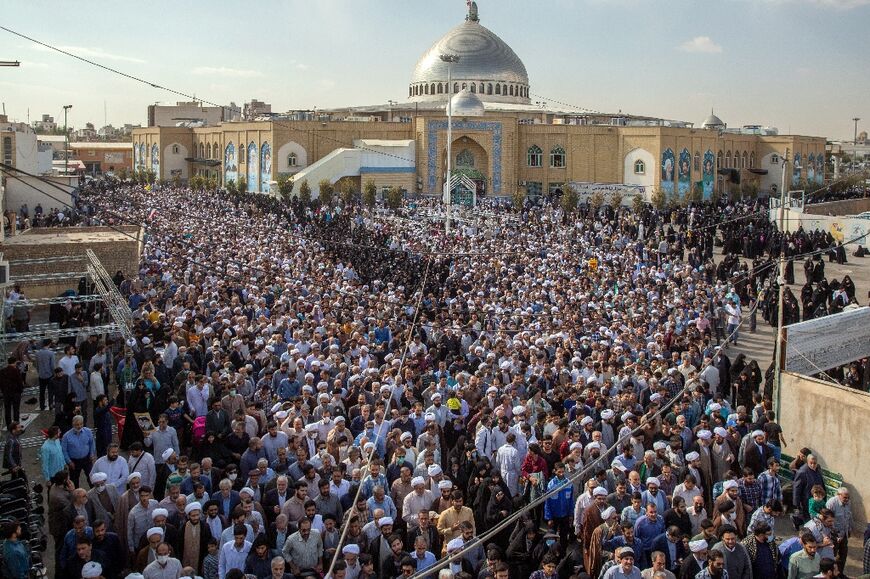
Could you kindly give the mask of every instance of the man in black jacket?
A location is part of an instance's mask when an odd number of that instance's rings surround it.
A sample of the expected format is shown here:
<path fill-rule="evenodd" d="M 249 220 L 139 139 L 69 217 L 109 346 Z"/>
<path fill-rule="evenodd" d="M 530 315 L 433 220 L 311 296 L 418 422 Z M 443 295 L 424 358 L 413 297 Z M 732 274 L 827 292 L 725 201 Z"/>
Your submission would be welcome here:
<path fill-rule="evenodd" d="M 8 360 L 8 365 L 0 371 L 0 393 L 2 393 L 4 400 L 4 408 L 5 420 L 7 427 L 10 427 L 14 421 L 20 420 L 20 409 L 22 393 L 24 388 L 24 377 L 18 368 L 16 359 L 11 357 Z"/>

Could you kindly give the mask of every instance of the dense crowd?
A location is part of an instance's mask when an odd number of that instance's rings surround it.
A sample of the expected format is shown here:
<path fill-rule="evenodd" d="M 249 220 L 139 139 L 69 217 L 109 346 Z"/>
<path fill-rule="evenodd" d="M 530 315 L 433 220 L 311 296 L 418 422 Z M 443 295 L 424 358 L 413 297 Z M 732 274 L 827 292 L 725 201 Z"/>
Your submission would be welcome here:
<path fill-rule="evenodd" d="M 852 526 L 848 490 L 827 489 L 817 460 L 806 447 L 795 454 L 793 487 L 784 489 L 777 472 L 785 439 L 772 408 L 772 385 L 757 361 L 727 355 L 750 321 L 775 309 L 775 260 L 783 246 L 793 260 L 833 244 L 821 235 L 794 234 L 784 241 L 768 221 L 766 209 L 747 202 L 659 211 L 585 207 L 574 215 L 548 204 L 517 210 L 491 203 L 484 212 L 456 211 L 455 227 L 445 235 L 441 206 L 419 201 L 393 211 L 287 205 L 271 198 L 164 187 L 117 185 L 81 197 L 88 215 L 106 224 L 143 224 L 147 232 L 139 272 L 116 272 L 115 283 L 132 310 L 134 338 L 104 342 L 95 336 L 64 346 L 59 360 L 48 342 L 33 351 L 45 402 L 57 415 L 40 455 L 42 474 L 50 482 L 48 512 L 59 577 L 180 577 L 321 577 L 352 579 L 412 577 L 543 579 L 583 577 L 721 578 L 841 576 Z M 790 507 L 797 535 L 775 537 L 776 520 Z M 93 325 L 97 310 L 77 316 L 76 325 Z M 112 434 L 112 412 L 119 415 L 118 436 Z"/>

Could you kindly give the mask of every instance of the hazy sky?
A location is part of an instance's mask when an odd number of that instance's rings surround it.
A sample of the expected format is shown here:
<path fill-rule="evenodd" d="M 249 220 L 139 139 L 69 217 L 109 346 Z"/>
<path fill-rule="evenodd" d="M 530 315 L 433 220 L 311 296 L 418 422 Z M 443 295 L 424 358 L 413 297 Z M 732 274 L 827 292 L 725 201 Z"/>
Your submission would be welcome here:
<path fill-rule="evenodd" d="M 534 101 L 550 99 L 607 112 L 621 111 L 701 123 L 712 107 L 728 125 L 759 124 L 779 127 L 779 131 L 851 139 L 854 116 L 863 117 L 858 130 L 870 127 L 870 0 L 553 0 L 546 2 L 511 0 L 479 0 L 481 23 L 503 38 L 526 63 Z M 335 0 L 231 2 L 118 2 L 104 8 L 87 2 L 62 8 L 43 0 L 22 1 L 0 0 L 1 25 L 159 84 L 217 103 L 242 103 L 254 97 L 272 104 L 274 111 L 404 101 L 415 62 L 442 34 L 465 18 L 464 0 Z M 21 68 L 0 68 L 0 97 L 11 119 L 24 120 L 49 113 L 62 123 L 62 105 L 73 104 L 69 124 L 79 127 L 89 120 L 102 127 L 105 107 L 109 124 L 145 123 L 147 104 L 184 99 L 106 72 L 0 31 L 0 60 L 21 60 Z"/>

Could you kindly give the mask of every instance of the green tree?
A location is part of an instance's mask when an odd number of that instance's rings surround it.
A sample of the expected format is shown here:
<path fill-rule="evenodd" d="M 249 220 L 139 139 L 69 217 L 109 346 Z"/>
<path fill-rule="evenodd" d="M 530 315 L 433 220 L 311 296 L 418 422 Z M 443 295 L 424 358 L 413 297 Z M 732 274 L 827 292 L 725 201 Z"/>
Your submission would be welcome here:
<path fill-rule="evenodd" d="M 126 181 L 129 175 L 128 170 L 126 167 L 120 167 L 116 173 L 116 177 L 121 181 Z"/>
<path fill-rule="evenodd" d="M 604 195 L 601 191 L 597 191 L 592 194 L 589 201 L 592 208 L 596 210 L 604 205 L 605 200 Z"/>
<path fill-rule="evenodd" d="M 395 210 L 399 209 L 402 205 L 403 197 L 403 192 L 398 186 L 394 186 L 389 189 L 387 196 L 388 205 L 391 209 Z"/>
<path fill-rule="evenodd" d="M 659 211 L 665 208 L 667 201 L 665 193 L 659 188 L 654 188 L 651 194 L 651 202 Z"/>
<path fill-rule="evenodd" d="M 293 188 L 293 176 L 279 175 L 277 179 L 278 193 L 281 199 L 285 202 L 289 202 L 292 196 Z"/>
<path fill-rule="evenodd" d="M 196 190 L 200 190 L 202 187 L 202 177 L 198 174 L 192 176 L 189 180 L 189 184 L 191 189 Z"/>
<path fill-rule="evenodd" d="M 311 195 L 311 189 L 306 179 L 302 179 L 304 180 L 300 184 L 299 195 L 299 199 L 302 204 L 306 206 L 310 205 L 312 200 Z"/>
<path fill-rule="evenodd" d="M 354 197 L 355 190 L 354 192 L 353 182 L 349 179 L 344 179 L 341 183 L 339 188 L 341 201 L 345 205 L 352 205 Z"/>
<path fill-rule="evenodd" d="M 234 194 L 238 193 L 238 186 L 236 180 L 232 180 L 227 181 L 226 185 L 225 185 L 228 192 L 232 194 Z"/>
<path fill-rule="evenodd" d="M 319 197 L 321 204 L 327 207 L 331 207 L 334 199 L 334 188 L 331 182 L 327 179 L 324 179 L 319 182 Z"/>
<path fill-rule="evenodd" d="M 374 181 L 370 179 L 365 182 L 363 194 L 363 201 L 366 206 L 372 208 L 375 206 L 377 197 L 377 189 Z"/>
<path fill-rule="evenodd" d="M 238 193 L 243 193 L 247 192 L 247 178 L 244 176 L 240 176 L 238 180 Z"/>
<path fill-rule="evenodd" d="M 576 213 L 579 201 L 579 196 L 575 190 L 569 186 L 565 186 L 560 202 L 561 207 L 566 215 Z"/>
<path fill-rule="evenodd" d="M 153 170 L 149 169 L 148 169 L 146 173 L 146 179 L 149 184 L 154 184 L 156 179 L 156 174 Z"/>
<path fill-rule="evenodd" d="M 521 211 L 524 205 L 526 198 L 526 191 L 521 187 L 515 190 L 512 196 L 512 201 L 514 209 L 518 211 Z"/>
<path fill-rule="evenodd" d="M 217 178 L 212 176 L 207 179 L 206 185 L 207 189 L 213 191 L 217 189 L 218 185 L 218 183 Z"/>
<path fill-rule="evenodd" d="M 623 199 L 623 195 L 620 191 L 616 191 L 611 194 L 610 205 L 615 211 L 619 209 L 622 204 Z"/>
<path fill-rule="evenodd" d="M 632 208 L 636 215 L 636 217 L 639 217 L 645 207 L 645 203 L 642 195 L 635 195 L 632 200 Z"/>

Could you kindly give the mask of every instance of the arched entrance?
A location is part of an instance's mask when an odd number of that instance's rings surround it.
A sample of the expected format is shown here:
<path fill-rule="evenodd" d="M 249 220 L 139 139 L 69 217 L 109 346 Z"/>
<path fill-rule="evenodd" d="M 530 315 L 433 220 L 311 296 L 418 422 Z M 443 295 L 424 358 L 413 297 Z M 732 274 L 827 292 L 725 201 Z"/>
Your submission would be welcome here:
<path fill-rule="evenodd" d="M 453 161 L 451 170 L 454 175 L 463 175 L 468 177 L 477 185 L 477 196 L 485 196 L 489 189 L 489 155 L 484 147 L 470 136 L 460 136 L 453 141 L 452 146 Z M 446 178 L 447 167 L 446 162 L 446 147 L 442 156 L 442 184 Z"/>

